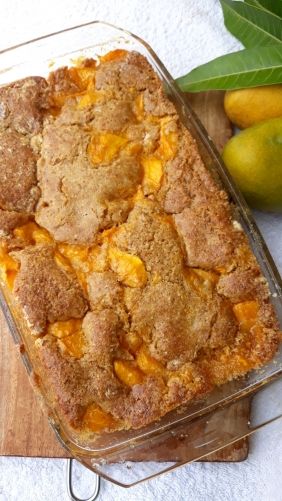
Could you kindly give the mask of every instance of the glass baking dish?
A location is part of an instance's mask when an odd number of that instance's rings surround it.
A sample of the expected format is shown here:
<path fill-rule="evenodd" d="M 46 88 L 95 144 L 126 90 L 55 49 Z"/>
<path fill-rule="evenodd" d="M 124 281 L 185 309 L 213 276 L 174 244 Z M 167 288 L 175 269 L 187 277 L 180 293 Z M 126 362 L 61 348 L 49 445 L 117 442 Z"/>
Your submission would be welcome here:
<path fill-rule="evenodd" d="M 48 413 L 50 423 L 63 446 L 79 461 L 97 473 L 120 485 L 129 486 L 191 461 L 202 458 L 234 442 L 282 416 L 282 401 L 272 396 L 282 394 L 282 345 L 274 359 L 260 370 L 253 371 L 245 377 L 224 385 L 214 391 L 204 399 L 171 412 L 159 421 L 138 430 L 101 434 L 95 441 L 81 438 L 60 421 L 55 409 L 50 405 L 47 388 L 41 385 L 39 391 Z M 138 51 L 147 58 L 163 82 L 167 93 L 176 106 L 181 120 L 197 141 L 203 160 L 213 175 L 227 192 L 234 207 L 234 216 L 243 227 L 269 286 L 273 304 L 282 325 L 282 304 L 281 279 L 270 255 L 245 202 L 230 178 L 217 151 L 204 128 L 191 109 L 184 94 L 180 92 L 167 70 L 147 43 L 131 33 L 103 22 L 94 21 L 27 42 L 0 52 L 0 86 L 25 77 L 35 75 L 46 77 L 50 71 L 64 65 L 69 65 L 80 57 L 95 57 L 117 48 Z M 21 320 L 13 309 L 7 290 L 1 290 L 1 305 L 15 342 L 23 344 L 22 357 L 30 375 L 37 373 L 36 360 Z M 250 421 L 243 419 L 241 411 L 244 400 L 252 398 L 253 413 Z M 160 457 L 158 451 L 160 447 L 168 452 Z"/>

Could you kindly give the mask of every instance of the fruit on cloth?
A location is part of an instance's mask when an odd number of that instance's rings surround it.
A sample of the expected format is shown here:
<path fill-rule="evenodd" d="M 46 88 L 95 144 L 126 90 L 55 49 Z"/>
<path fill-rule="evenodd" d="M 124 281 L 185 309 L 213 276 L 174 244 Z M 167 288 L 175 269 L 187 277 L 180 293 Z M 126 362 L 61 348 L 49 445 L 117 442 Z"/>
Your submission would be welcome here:
<path fill-rule="evenodd" d="M 282 85 L 268 85 L 270 86 L 265 86 L 243 89 L 228 91 L 225 94 L 224 103 L 225 111 L 230 120 L 241 129 L 247 128 L 259 122 L 273 118 L 282 117 Z"/>
<path fill-rule="evenodd" d="M 255 208 L 272 211 L 282 211 L 282 117 L 260 123 L 241 132 L 229 140 L 224 149 L 223 154 L 223 159 L 228 169 L 250 205 Z"/>

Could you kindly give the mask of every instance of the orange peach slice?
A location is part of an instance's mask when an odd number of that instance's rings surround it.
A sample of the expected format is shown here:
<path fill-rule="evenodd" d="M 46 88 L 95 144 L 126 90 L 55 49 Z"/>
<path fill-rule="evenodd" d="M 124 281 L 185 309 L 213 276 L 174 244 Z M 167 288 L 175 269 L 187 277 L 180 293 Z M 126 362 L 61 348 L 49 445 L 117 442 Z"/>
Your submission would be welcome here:
<path fill-rule="evenodd" d="M 122 346 L 128 350 L 133 353 L 136 353 L 142 344 L 142 339 L 137 333 L 133 332 L 128 332 L 130 333 L 127 333 L 122 337 L 121 342 Z"/>
<path fill-rule="evenodd" d="M 137 384 L 142 384 L 144 376 L 140 369 L 133 364 L 135 363 L 130 361 L 124 360 L 116 360 L 114 363 L 114 369 L 117 376 L 120 380 L 122 382 L 126 385 L 131 387 Z"/>
<path fill-rule="evenodd" d="M 110 430 L 116 428 L 117 422 L 112 415 L 106 412 L 99 407 L 94 403 L 89 405 L 84 415 L 83 420 L 83 426 L 87 429 L 93 432 L 100 432 L 106 430 Z"/>
<path fill-rule="evenodd" d="M 144 170 L 143 187 L 147 193 L 153 193 L 157 191 L 160 187 L 161 181 L 163 174 L 163 170 L 162 161 L 155 157 L 144 157 L 141 161 Z"/>
<path fill-rule="evenodd" d="M 153 357 L 150 354 L 148 350 L 145 346 L 140 346 L 142 347 L 138 350 L 136 360 L 137 364 L 143 373 L 147 374 L 160 375 L 164 373 L 164 366 Z"/>
<path fill-rule="evenodd" d="M 249 331 L 256 324 L 259 310 L 259 305 L 257 301 L 245 301 L 234 305 L 233 310 L 236 317 L 243 331 Z"/>
<path fill-rule="evenodd" d="M 58 339 L 58 343 L 63 352 L 65 352 L 72 357 L 79 359 L 83 356 L 84 352 L 84 335 L 82 331 L 83 330 L 78 330 L 72 334 L 69 335 Z"/>
<path fill-rule="evenodd" d="M 109 248 L 108 255 L 111 269 L 118 275 L 120 281 L 124 284 L 130 287 L 140 287 L 144 286 L 147 280 L 147 273 L 143 262 L 138 256 L 132 255 L 122 251 L 117 248 Z"/>
<path fill-rule="evenodd" d="M 107 163 L 112 161 L 114 157 L 118 154 L 122 147 L 126 145 L 128 141 L 128 139 L 118 135 L 110 133 L 101 133 L 103 134 L 93 135 L 88 146 L 88 154 L 91 161 L 94 165 L 96 165 L 102 162 L 106 162 Z"/>
<path fill-rule="evenodd" d="M 19 263 L 10 256 L 4 246 L 0 246 L 0 271 L 3 279 L 11 290 L 13 289 L 14 283 L 19 267 Z"/>
<path fill-rule="evenodd" d="M 210 291 L 211 291 L 217 282 L 219 277 L 216 273 L 200 269 L 194 268 L 185 268 L 185 276 L 187 280 L 200 295 L 204 295 Z"/>
<path fill-rule="evenodd" d="M 81 330 L 81 326 L 82 322 L 81 319 L 69 319 L 71 320 L 63 321 L 59 321 L 48 325 L 48 334 L 50 334 L 60 339 L 73 334 Z"/>
<path fill-rule="evenodd" d="M 113 50 L 100 57 L 100 61 L 103 62 L 111 61 L 123 58 L 127 55 L 128 51 L 123 49 L 117 49 Z"/>
<path fill-rule="evenodd" d="M 52 243 L 53 240 L 48 231 L 43 228 L 39 227 L 35 222 L 29 222 L 24 225 L 19 227 L 14 230 L 15 237 L 19 238 L 25 241 L 29 244 L 39 244 Z"/>

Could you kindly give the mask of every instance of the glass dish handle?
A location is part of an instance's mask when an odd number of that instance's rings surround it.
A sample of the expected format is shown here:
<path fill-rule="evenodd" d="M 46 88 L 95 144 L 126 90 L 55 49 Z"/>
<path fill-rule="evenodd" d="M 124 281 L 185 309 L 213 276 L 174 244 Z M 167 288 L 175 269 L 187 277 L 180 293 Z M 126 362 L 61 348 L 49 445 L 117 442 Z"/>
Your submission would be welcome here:
<path fill-rule="evenodd" d="M 75 495 L 73 489 L 73 463 L 74 459 L 68 459 L 67 462 L 67 476 L 66 480 L 67 484 L 67 491 L 68 495 L 71 500 L 72 501 L 93 501 L 97 499 L 100 491 L 100 476 L 97 474 L 93 472 L 94 480 L 94 490 L 91 496 L 87 498 L 80 498 Z"/>

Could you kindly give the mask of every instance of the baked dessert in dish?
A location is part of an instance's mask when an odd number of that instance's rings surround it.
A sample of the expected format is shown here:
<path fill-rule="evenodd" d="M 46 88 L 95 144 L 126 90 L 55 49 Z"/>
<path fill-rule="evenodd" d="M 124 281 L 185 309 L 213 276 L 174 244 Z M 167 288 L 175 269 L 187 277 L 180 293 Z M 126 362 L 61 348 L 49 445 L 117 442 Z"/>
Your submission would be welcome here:
<path fill-rule="evenodd" d="M 38 362 L 37 384 L 47 386 L 50 400 L 63 421 L 83 434 L 142 427 L 158 419 L 174 408 L 205 395 L 215 387 L 261 366 L 273 357 L 280 340 L 276 316 L 270 303 L 268 287 L 226 194 L 202 161 L 196 142 L 180 121 L 174 105 L 164 93 L 161 81 L 145 58 L 138 53 L 116 50 L 96 60 L 85 59 L 50 73 L 49 78 L 31 77 L 0 88 L 0 266 L 2 287 L 9 289 L 12 307 L 21 315 L 32 351 Z"/>

